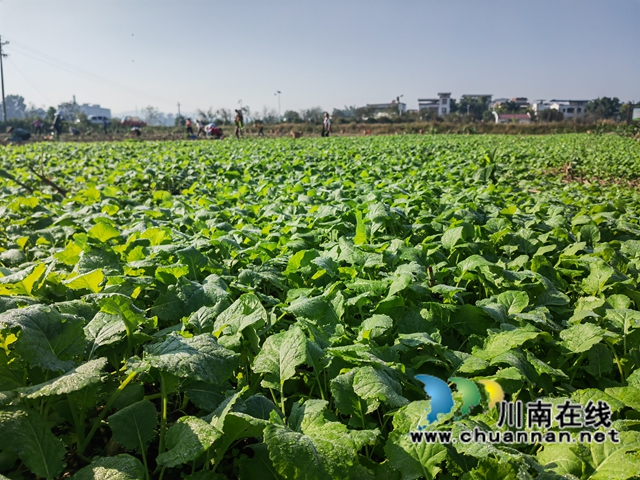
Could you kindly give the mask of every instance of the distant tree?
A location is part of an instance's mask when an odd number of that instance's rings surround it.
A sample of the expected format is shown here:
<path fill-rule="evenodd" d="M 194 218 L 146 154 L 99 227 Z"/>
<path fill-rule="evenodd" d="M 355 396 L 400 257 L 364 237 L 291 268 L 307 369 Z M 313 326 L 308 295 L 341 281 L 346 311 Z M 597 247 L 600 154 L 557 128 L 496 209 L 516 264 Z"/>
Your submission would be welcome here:
<path fill-rule="evenodd" d="M 146 106 L 141 110 L 142 116 L 145 122 L 150 126 L 159 124 L 161 120 L 161 114 L 157 107 L 150 106 Z"/>
<path fill-rule="evenodd" d="M 233 119 L 236 117 L 230 109 L 222 108 L 221 108 L 215 111 L 215 117 L 218 122 L 218 123 L 225 124 L 229 124 L 233 123 Z"/>
<path fill-rule="evenodd" d="M 285 122 L 294 123 L 301 123 L 302 119 L 299 113 L 295 111 L 292 110 L 288 110 L 284 112 L 283 119 Z"/>
<path fill-rule="evenodd" d="M 88 116 L 83 112 L 80 112 L 77 117 L 77 120 L 79 120 L 78 124 L 81 128 L 86 130 L 87 129 L 91 128 L 91 124 L 88 120 Z"/>
<path fill-rule="evenodd" d="M 341 118 L 348 119 L 355 118 L 357 108 L 354 104 L 353 106 L 345 106 L 341 109 L 334 108 L 332 114 L 331 113 L 332 118 L 337 119 Z"/>
<path fill-rule="evenodd" d="M 65 102 L 59 105 L 58 111 L 62 112 L 63 119 L 68 122 L 72 122 L 76 120 L 78 115 L 80 112 L 79 106 L 73 101 L 69 102 Z"/>
<path fill-rule="evenodd" d="M 57 111 L 55 107 L 49 107 L 46 112 L 45 119 L 45 121 L 50 122 L 52 122 Z"/>
<path fill-rule="evenodd" d="M 599 119 L 607 119 L 612 118 L 620 111 L 621 103 L 617 97 L 612 98 L 606 97 L 601 97 L 587 103 L 586 107 L 586 111 Z"/>
<path fill-rule="evenodd" d="M 520 110 L 520 106 L 515 102 L 511 100 L 507 100 L 509 101 L 503 102 L 494 109 L 499 113 L 518 113 Z"/>
<path fill-rule="evenodd" d="M 304 109 L 300 111 L 300 115 L 303 121 L 309 123 L 318 123 L 322 122 L 324 116 L 324 112 L 321 107 L 313 107 L 308 109 Z"/>
<path fill-rule="evenodd" d="M 182 115 L 177 115 L 175 118 L 174 122 L 174 126 L 179 127 L 184 126 L 186 122 L 186 118 Z"/>
<path fill-rule="evenodd" d="M 459 105 L 457 103 L 455 99 L 451 98 L 449 107 L 450 109 L 450 113 L 457 113 L 459 109 Z"/>
<path fill-rule="evenodd" d="M 197 112 L 198 118 L 202 119 L 205 123 L 209 123 L 214 121 L 215 115 L 215 114 L 212 108 L 210 107 L 207 111 L 198 108 Z"/>
<path fill-rule="evenodd" d="M 438 113 L 436 110 L 432 109 L 424 109 L 420 111 L 420 118 L 426 121 L 436 121 L 438 117 Z"/>
<path fill-rule="evenodd" d="M 544 110 L 537 114 L 538 121 L 547 122 L 560 122 L 564 120 L 564 115 L 560 110 L 554 109 L 549 108 L 549 109 Z"/>
<path fill-rule="evenodd" d="M 26 105 L 23 97 L 18 95 L 9 95 L 5 97 L 7 119 L 21 119 L 25 118 L 26 114 Z M 1 109 L 1 102 L 0 107 Z"/>
<path fill-rule="evenodd" d="M 268 124 L 277 123 L 280 121 L 280 117 L 278 113 L 275 109 L 264 106 L 261 114 L 256 114 L 253 120 L 260 122 Z"/>
<path fill-rule="evenodd" d="M 474 119 L 479 120 L 483 119 L 485 112 L 489 111 L 490 96 L 475 97 L 471 97 L 463 95 L 460 100 L 458 110 L 461 115 L 467 114 L 472 115 Z"/>
<path fill-rule="evenodd" d="M 376 112 L 376 110 L 374 107 L 370 107 L 364 106 L 366 107 L 361 107 L 356 109 L 355 113 L 356 121 L 362 121 L 373 120 Z"/>

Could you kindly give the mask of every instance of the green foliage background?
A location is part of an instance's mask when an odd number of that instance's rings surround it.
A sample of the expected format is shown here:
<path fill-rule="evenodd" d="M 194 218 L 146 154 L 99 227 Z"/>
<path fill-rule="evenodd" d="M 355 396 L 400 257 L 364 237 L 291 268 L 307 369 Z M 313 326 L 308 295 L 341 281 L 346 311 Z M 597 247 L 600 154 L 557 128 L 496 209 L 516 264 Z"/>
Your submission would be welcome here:
<path fill-rule="evenodd" d="M 0 153 L 1 168 L 24 186 L 3 175 L 0 196 L 0 473 L 10 478 L 58 478 L 65 473 L 77 479 L 130 478 L 240 479 L 627 478 L 640 474 L 640 381 L 639 208 L 637 191 L 617 184 L 636 180 L 640 158 L 638 142 L 614 136 L 567 135 L 539 138 L 438 136 L 264 141 L 33 145 L 8 148 Z M 611 404 L 622 444 L 524 445 L 412 445 L 406 433 L 422 425 L 430 404 L 414 374 L 497 380 L 511 400 L 548 399 L 553 402 L 603 400 Z M 454 412 L 430 429 L 496 429 L 497 411 L 484 403 L 464 419 L 451 419 L 461 406 L 458 400 Z M 71 192 L 65 197 L 40 185 L 28 167 L 42 171 Z M 566 166 L 582 183 L 564 181 L 556 172 Z"/>

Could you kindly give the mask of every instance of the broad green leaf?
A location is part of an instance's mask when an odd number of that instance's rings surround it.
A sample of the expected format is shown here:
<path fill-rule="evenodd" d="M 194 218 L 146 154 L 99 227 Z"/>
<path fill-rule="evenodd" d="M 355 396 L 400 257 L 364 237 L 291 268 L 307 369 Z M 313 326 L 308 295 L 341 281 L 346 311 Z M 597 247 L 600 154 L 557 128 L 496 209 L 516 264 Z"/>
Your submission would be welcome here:
<path fill-rule="evenodd" d="M 155 436 L 155 431 L 157 424 L 158 413 L 154 404 L 147 400 L 143 400 L 128 406 L 111 415 L 107 420 L 116 441 L 129 450 L 133 450 L 138 448 L 140 452 L 146 451 L 149 444 Z"/>
<path fill-rule="evenodd" d="M 366 229 L 362 215 L 362 213 L 357 209 L 355 213 L 356 217 L 356 230 L 354 240 L 354 245 L 361 245 L 367 243 L 367 234 Z"/>
<path fill-rule="evenodd" d="M 458 241 L 462 240 L 463 236 L 464 227 L 454 227 L 444 232 L 442 236 L 441 242 L 443 247 L 448 250 L 451 251 L 458 242 Z"/>
<path fill-rule="evenodd" d="M 518 479 L 518 468 L 514 463 L 502 461 L 492 458 L 484 458 L 479 461 L 477 467 L 469 472 L 470 479 L 475 480 L 493 480 L 497 479 L 506 480 L 514 480 Z"/>
<path fill-rule="evenodd" d="M 20 393 L 28 398 L 36 399 L 53 395 L 61 395 L 78 391 L 90 385 L 98 383 L 102 380 L 102 372 L 107 363 L 107 358 L 101 358 L 89 361 L 69 371 L 61 376 L 41 384 L 20 389 Z"/>
<path fill-rule="evenodd" d="M 537 454 L 538 462 L 546 468 L 560 475 L 572 475 L 576 478 L 582 478 L 583 468 L 583 463 L 580 459 L 574 452 L 572 446 L 567 444 L 545 444 L 543 450 Z"/>
<path fill-rule="evenodd" d="M 442 470 L 441 464 L 447 459 L 448 455 L 446 447 L 439 443 L 435 443 L 431 444 L 424 442 L 413 444 L 408 434 L 399 433 L 394 431 L 389 436 L 384 448 L 385 453 L 392 467 L 401 473 L 402 480 L 411 480 L 425 478 L 428 480 L 434 479 Z"/>
<path fill-rule="evenodd" d="M 221 313 L 215 321 L 214 328 L 216 332 L 222 330 L 224 334 L 231 335 L 242 332 L 246 327 L 252 327 L 257 330 L 268 324 L 268 316 L 266 311 L 260 300 L 255 294 L 250 293 L 243 295 L 234 302 L 231 306 Z"/>
<path fill-rule="evenodd" d="M 520 328 L 512 330 L 490 335 L 485 341 L 482 349 L 474 348 L 473 354 L 478 357 L 485 360 L 490 360 L 495 357 L 511 350 L 516 347 L 523 345 L 527 341 L 535 339 L 540 335 L 540 332 Z"/>
<path fill-rule="evenodd" d="M 297 367 L 306 361 L 306 354 L 307 340 L 302 330 L 298 326 L 293 326 L 289 330 L 269 336 L 265 341 L 260 352 L 254 360 L 253 369 L 254 373 L 261 373 L 265 374 L 261 384 L 266 388 L 272 388 L 280 390 L 285 381 L 289 379 L 295 375 Z"/>
<path fill-rule="evenodd" d="M 188 416 L 182 416 L 167 432 L 166 437 L 166 443 L 167 451 L 158 455 L 157 460 L 158 464 L 167 467 L 175 467 L 193 461 L 210 448 L 217 439 L 222 437 L 223 433 L 212 425 L 196 417 Z"/>
<path fill-rule="evenodd" d="M 528 296 L 525 292 L 519 291 L 508 291 L 502 293 L 498 295 L 497 299 L 499 303 L 503 305 L 507 310 L 509 315 L 522 312 L 529 304 L 529 300 Z"/>
<path fill-rule="evenodd" d="M 411 283 L 412 279 L 411 275 L 407 274 L 401 274 L 395 278 L 391 284 L 387 297 L 391 297 L 397 293 L 407 288 Z"/>
<path fill-rule="evenodd" d="M 251 445 L 247 447 L 253 451 L 253 455 L 249 458 L 244 460 L 240 465 L 240 471 L 239 480 L 253 480 L 258 478 L 262 480 L 284 480 L 282 476 L 276 471 L 271 460 L 270 461 L 267 445 L 263 443 Z"/>
<path fill-rule="evenodd" d="M 200 272 L 208 263 L 208 259 L 193 246 L 189 246 L 189 247 L 179 250 L 176 252 L 181 262 L 182 263 L 188 266 L 190 274 L 195 279 Z"/>
<path fill-rule="evenodd" d="M 96 239 L 105 244 L 110 239 L 118 237 L 120 233 L 117 229 L 110 225 L 102 222 L 97 224 L 93 227 L 87 231 L 88 236 Z"/>
<path fill-rule="evenodd" d="M 622 330 L 623 334 L 628 334 L 633 329 L 640 328 L 640 312 L 625 308 L 614 308 L 616 309 L 607 310 L 605 317 L 608 320 L 612 321 L 614 325 Z"/>
<path fill-rule="evenodd" d="M 50 428 L 42 417 L 38 413 L 14 407 L 10 407 L 0 411 L 0 429 L 2 433 L 0 437 L 0 449 L 17 453 L 21 460 L 35 475 L 48 479 L 56 479 L 63 469 L 62 461 L 66 453 L 64 444 L 52 434 Z"/>
<path fill-rule="evenodd" d="M 45 370 L 60 371 L 69 370 L 74 365 L 71 360 L 74 356 L 82 354 L 86 343 L 82 326 L 82 320 L 77 317 L 63 316 L 54 309 L 41 305 L 35 305 L 20 309 L 12 310 L 0 315 L 0 329 L 8 327 L 20 327 L 22 331 L 16 343 L 16 350 L 30 365 L 39 367 Z"/>
<path fill-rule="evenodd" d="M 630 386 L 625 387 L 614 387 L 605 389 L 605 393 L 610 396 L 623 403 L 627 406 L 639 412 L 640 412 L 640 389 Z"/>
<path fill-rule="evenodd" d="M 584 368 L 596 378 L 600 378 L 609 373 L 613 367 L 613 359 L 610 350 L 605 345 L 598 343 L 600 344 L 593 345 L 589 350 L 587 355 L 588 361 L 588 365 Z"/>
<path fill-rule="evenodd" d="M 602 261 L 592 263 L 589 265 L 590 271 L 590 275 L 582 281 L 581 286 L 586 293 L 592 295 L 599 295 L 606 289 L 605 286 L 608 281 L 613 275 L 615 273 L 614 269 L 604 262 Z"/>
<path fill-rule="evenodd" d="M 385 334 L 385 332 L 393 327 L 393 319 L 386 315 L 375 314 L 363 321 L 359 329 L 358 340 L 367 339 L 373 339 Z"/>
<path fill-rule="evenodd" d="M 591 480 L 622 480 L 634 477 L 640 475 L 640 459 L 637 454 L 640 450 L 640 433 L 633 431 L 620 432 L 620 443 L 614 443 L 607 441 L 601 444 L 595 443 L 588 444 L 583 448 L 576 449 L 579 456 L 587 465 L 588 478 Z"/>
<path fill-rule="evenodd" d="M 181 378 L 188 378 L 194 380 L 199 380 L 213 384 L 219 384 L 229 378 L 238 365 L 238 354 L 220 346 L 211 334 L 203 334 L 189 338 L 185 338 L 173 332 L 164 341 L 145 346 L 144 360 L 151 366 Z"/>
<path fill-rule="evenodd" d="M 579 234 L 580 241 L 585 242 L 592 246 L 600 242 L 601 236 L 600 232 L 597 226 L 593 225 L 585 225 L 581 227 Z"/>
<path fill-rule="evenodd" d="M 97 269 L 76 276 L 63 282 L 67 287 L 73 290 L 89 290 L 94 293 L 100 292 L 103 288 L 103 284 L 106 278 L 102 269 Z"/>
<path fill-rule="evenodd" d="M 294 405 L 290 422 L 297 424 L 291 428 L 277 423 L 271 423 L 264 430 L 264 441 L 268 446 L 270 458 L 276 471 L 285 478 L 302 478 L 310 480 L 317 480 L 329 478 L 350 478 L 358 474 L 366 474 L 358 464 L 357 454 L 363 446 L 374 442 L 378 431 L 349 431 L 346 426 L 338 422 L 326 422 L 322 412 L 328 402 L 316 401 L 306 401 L 314 405 L 307 413 L 305 406 Z"/>
<path fill-rule="evenodd" d="M 113 457 L 95 457 L 90 465 L 82 468 L 71 477 L 72 480 L 140 480 L 145 478 L 145 468 L 138 459 L 127 454 L 121 454 Z"/>
<path fill-rule="evenodd" d="M 573 326 L 560 332 L 560 337 L 562 340 L 562 345 L 573 353 L 580 353 L 588 350 L 594 345 L 598 343 L 603 339 L 605 331 L 596 325 L 586 323 Z"/>
<path fill-rule="evenodd" d="M 370 413 L 378 408 L 379 404 L 381 403 L 391 407 L 400 407 L 408 404 L 409 402 L 406 398 L 401 395 L 402 390 L 401 385 L 394 380 L 382 370 L 377 370 L 370 366 L 358 368 L 353 380 L 353 388 L 355 393 L 360 397 L 366 401 L 368 406 L 367 413 Z"/>
<path fill-rule="evenodd" d="M 114 344 L 125 338 L 126 334 L 126 326 L 122 319 L 119 315 L 112 315 L 100 312 L 83 328 L 90 349 L 89 358 L 91 358 L 96 349 L 101 346 Z"/>

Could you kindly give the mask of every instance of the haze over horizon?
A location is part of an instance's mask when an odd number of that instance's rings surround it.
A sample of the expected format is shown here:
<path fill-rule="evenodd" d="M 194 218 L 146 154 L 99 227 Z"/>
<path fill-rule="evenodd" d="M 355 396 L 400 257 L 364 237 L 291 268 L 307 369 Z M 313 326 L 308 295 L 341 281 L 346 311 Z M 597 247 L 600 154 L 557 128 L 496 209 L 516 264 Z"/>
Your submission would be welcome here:
<path fill-rule="evenodd" d="M 640 4 L 639 0 L 527 0 L 515 2 L 506 0 L 395 1 L 331 0 L 316 4 L 288 1 L 195 1 L 185 2 L 139 0 L 135 2 L 86 0 L 0 0 L 0 34 L 5 45 L 4 73 L 6 95 L 17 94 L 38 107 L 55 106 L 76 96 L 78 103 L 96 103 L 116 113 L 153 106 L 167 113 L 176 113 L 178 101 L 183 112 L 249 105 L 253 111 L 278 107 L 277 90 L 281 91 L 281 112 L 319 106 L 328 111 L 348 105 L 387 102 L 400 95 L 409 108 L 417 108 L 417 99 L 451 91 L 455 99 L 464 94 L 487 93 L 499 97 L 590 99 L 603 96 L 640 101 L 640 63 L 638 59 Z"/>

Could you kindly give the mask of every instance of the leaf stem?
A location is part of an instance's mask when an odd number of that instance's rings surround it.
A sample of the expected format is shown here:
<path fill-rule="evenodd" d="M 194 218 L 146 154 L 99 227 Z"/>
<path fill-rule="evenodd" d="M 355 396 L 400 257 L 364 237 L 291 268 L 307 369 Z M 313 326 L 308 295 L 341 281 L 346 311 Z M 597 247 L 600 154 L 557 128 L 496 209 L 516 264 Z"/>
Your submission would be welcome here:
<path fill-rule="evenodd" d="M 82 444 L 79 453 L 82 455 L 99 427 L 106 414 L 119 395 L 124 389 L 136 376 L 136 372 L 132 372 L 123 382 L 112 395 L 107 403 L 101 412 L 98 417 L 94 422 L 92 428 Z"/>
<path fill-rule="evenodd" d="M 77 440 L 77 450 L 79 451 L 81 445 L 84 440 L 84 424 L 80 422 L 77 412 L 75 401 L 72 398 L 71 394 L 67 394 L 67 398 L 75 427 L 77 434 L 78 439 Z"/>
<path fill-rule="evenodd" d="M 161 394 L 161 401 L 162 413 L 160 429 L 160 435 L 158 455 L 164 453 L 165 449 L 165 435 L 167 420 L 167 400 L 166 383 L 164 377 L 161 372 L 160 376 Z"/>

